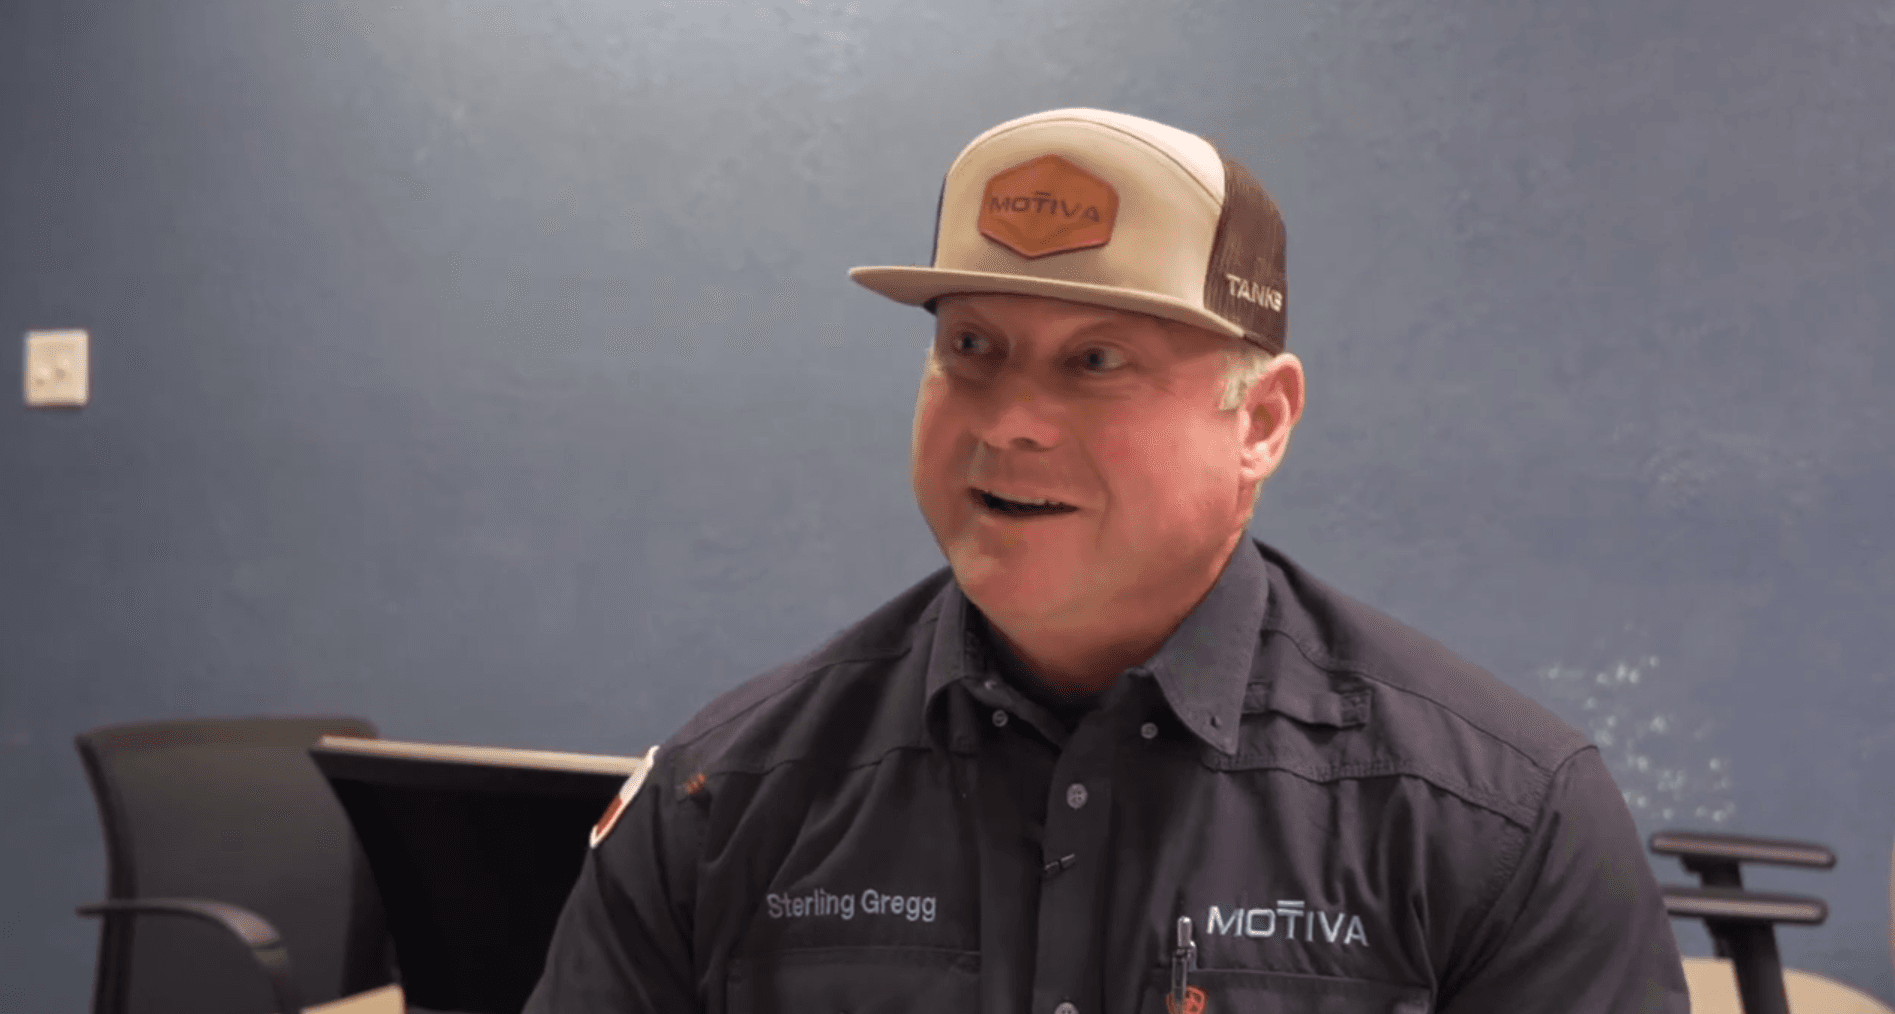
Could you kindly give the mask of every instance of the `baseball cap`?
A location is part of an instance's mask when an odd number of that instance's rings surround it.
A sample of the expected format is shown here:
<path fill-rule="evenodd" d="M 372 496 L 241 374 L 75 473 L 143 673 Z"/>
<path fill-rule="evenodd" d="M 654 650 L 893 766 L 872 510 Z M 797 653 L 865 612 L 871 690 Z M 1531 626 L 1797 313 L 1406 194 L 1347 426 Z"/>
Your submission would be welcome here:
<path fill-rule="evenodd" d="M 1012 119 L 983 132 L 964 148 L 948 169 L 939 197 L 932 265 L 853 267 L 852 280 L 895 301 L 932 310 L 939 296 L 961 293 L 1004 293 L 1055 298 L 1180 321 L 1281 353 L 1286 342 L 1285 233 L 1279 210 L 1255 177 L 1205 138 L 1152 120 L 1104 110 L 1066 107 Z"/>

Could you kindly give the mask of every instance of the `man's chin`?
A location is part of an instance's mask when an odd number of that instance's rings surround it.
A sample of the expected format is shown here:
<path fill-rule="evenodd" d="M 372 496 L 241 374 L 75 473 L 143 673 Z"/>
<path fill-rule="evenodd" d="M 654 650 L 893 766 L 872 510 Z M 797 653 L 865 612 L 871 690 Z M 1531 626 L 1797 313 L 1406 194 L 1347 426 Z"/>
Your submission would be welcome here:
<path fill-rule="evenodd" d="M 949 563 L 961 590 L 987 613 L 1000 612 L 1014 614 L 1046 612 L 1065 599 L 1072 583 L 1058 576 L 1067 568 L 1049 566 L 1049 561 L 1034 558 L 1037 554 L 1025 551 L 996 554 L 982 547 L 962 545 L 948 553 Z"/>

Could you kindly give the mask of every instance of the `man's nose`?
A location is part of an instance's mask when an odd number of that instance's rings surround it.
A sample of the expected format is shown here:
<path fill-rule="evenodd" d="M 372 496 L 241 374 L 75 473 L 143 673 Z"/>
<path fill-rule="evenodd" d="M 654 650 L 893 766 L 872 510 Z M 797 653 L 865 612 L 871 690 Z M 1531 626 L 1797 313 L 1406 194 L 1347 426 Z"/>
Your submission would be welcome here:
<path fill-rule="evenodd" d="M 1022 443 L 1043 448 L 1055 446 L 1060 442 L 1063 431 L 1056 402 L 1028 382 L 1017 379 L 1002 387 L 998 394 L 993 415 L 982 438 L 995 447 L 1008 447 Z"/>

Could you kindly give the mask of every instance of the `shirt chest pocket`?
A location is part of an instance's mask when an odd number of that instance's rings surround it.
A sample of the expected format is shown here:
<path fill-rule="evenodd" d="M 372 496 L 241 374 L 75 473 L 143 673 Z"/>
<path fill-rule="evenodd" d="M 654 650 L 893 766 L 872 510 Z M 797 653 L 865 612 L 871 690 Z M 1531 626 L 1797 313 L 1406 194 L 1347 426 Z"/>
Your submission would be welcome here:
<path fill-rule="evenodd" d="M 774 1014 L 787 1011 L 845 1012 L 849 1014 L 876 1014 L 906 1012 L 917 1014 L 962 1014 L 979 1009 L 980 960 L 977 952 L 915 947 L 858 947 L 853 946 L 781 950 L 732 960 L 727 983 L 730 1014 Z"/>
<path fill-rule="evenodd" d="M 1152 973 L 1139 1014 L 1428 1014 L 1432 1010 L 1429 991 L 1423 987 L 1368 980 L 1268 971 L 1232 969 L 1199 969 L 1190 973 L 1188 998 L 1181 1007 L 1170 1001 L 1170 968 L 1161 968 Z"/>

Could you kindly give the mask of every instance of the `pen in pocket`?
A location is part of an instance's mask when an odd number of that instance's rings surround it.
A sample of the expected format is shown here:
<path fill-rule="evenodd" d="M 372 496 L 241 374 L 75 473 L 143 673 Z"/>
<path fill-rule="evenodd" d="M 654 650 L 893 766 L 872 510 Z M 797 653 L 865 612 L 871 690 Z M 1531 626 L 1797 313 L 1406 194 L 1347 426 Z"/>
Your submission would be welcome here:
<path fill-rule="evenodd" d="M 1197 948 L 1192 939 L 1192 923 L 1190 917 L 1180 917 L 1176 924 L 1176 942 L 1171 965 L 1171 986 L 1166 1007 L 1175 1014 L 1185 1014 L 1189 1009 L 1188 1003 L 1190 996 L 1189 973 L 1196 968 Z"/>

